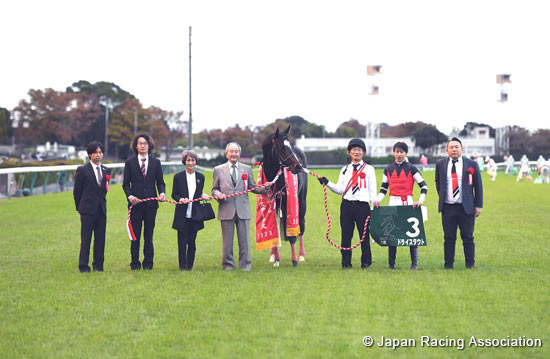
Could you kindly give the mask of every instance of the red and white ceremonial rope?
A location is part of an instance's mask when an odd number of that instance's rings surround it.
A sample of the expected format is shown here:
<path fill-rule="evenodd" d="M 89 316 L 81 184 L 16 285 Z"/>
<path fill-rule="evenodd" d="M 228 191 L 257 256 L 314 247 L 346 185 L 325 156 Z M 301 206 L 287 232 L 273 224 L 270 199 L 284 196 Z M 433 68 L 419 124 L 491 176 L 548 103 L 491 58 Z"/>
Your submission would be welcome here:
<path fill-rule="evenodd" d="M 365 240 L 369 219 L 370 221 L 370 216 L 366 217 L 362 236 L 359 242 L 351 247 L 343 247 L 333 242 L 330 238 L 330 233 L 332 224 L 328 208 L 328 199 L 326 185 L 323 184 L 325 211 L 327 218 L 327 224 L 326 239 L 331 245 L 341 250 L 352 250 L 360 245 Z M 136 205 L 130 205 L 128 212 L 127 229 L 131 242 L 136 240 L 131 224 L 131 214 L 132 208 Z M 245 190 L 237 193 L 226 195 L 226 198 L 228 198 L 246 194 L 262 186 L 263 185 L 258 185 L 250 189 L 246 189 L 248 180 L 248 178 L 243 175 L 243 179 L 245 183 Z M 143 199 L 137 199 L 137 204 L 148 201 L 157 200 L 155 201 L 171 203 L 176 205 L 184 203 L 180 202 L 176 202 L 171 200 L 163 199 L 156 197 L 151 197 Z M 202 197 L 191 200 L 188 202 L 195 202 L 203 200 L 211 200 L 215 198 L 210 196 L 206 197 Z M 311 171 L 304 168 L 304 172 L 318 178 L 321 178 L 321 176 Z M 270 182 L 275 183 L 282 172 L 280 169 L 275 178 Z"/>
<path fill-rule="evenodd" d="M 130 206 L 128 210 L 127 229 L 130 241 L 136 241 L 135 235 L 132 228 L 131 221 L 131 212 L 133 207 L 138 204 L 144 202 L 155 200 L 160 202 L 164 202 L 171 203 L 176 205 L 181 204 L 185 204 L 182 202 L 178 202 L 166 199 L 162 199 L 157 197 L 148 197 L 150 198 L 137 199 L 137 203 Z M 263 186 L 262 185 L 258 185 L 251 189 L 247 189 L 248 185 L 248 176 L 243 173 L 242 178 L 245 184 L 245 189 L 244 191 L 227 195 L 225 198 L 235 197 L 236 196 L 243 195 L 256 189 Z M 209 196 L 207 197 L 201 197 L 196 199 L 190 200 L 186 203 L 201 201 L 202 200 L 211 200 L 216 198 Z M 272 182 L 275 182 L 278 178 L 281 172 L 280 169 L 275 178 Z"/>
<path fill-rule="evenodd" d="M 370 219 L 370 214 L 366 219 L 364 225 L 363 233 L 361 238 L 358 243 L 351 247 L 343 247 L 335 243 L 331 240 L 329 236 L 332 225 L 330 215 L 328 209 L 328 202 L 326 185 L 323 184 L 325 210 L 328 224 L 326 233 L 326 237 L 329 243 L 335 247 L 341 250 L 352 250 L 357 247 L 361 245 L 365 238 L 367 231 L 368 223 Z M 320 179 L 321 176 L 309 170 L 304 168 L 304 172 Z"/>

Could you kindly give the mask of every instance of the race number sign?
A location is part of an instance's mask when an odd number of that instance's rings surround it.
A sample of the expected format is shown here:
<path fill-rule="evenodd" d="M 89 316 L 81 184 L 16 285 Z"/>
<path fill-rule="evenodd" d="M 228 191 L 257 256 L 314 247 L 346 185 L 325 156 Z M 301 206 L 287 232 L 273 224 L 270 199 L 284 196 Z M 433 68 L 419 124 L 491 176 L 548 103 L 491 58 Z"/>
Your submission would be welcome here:
<path fill-rule="evenodd" d="M 370 233 L 375 242 L 382 246 L 426 246 L 426 240 L 424 228 L 421 207 L 415 208 L 411 206 L 381 206 L 372 210 L 370 221 Z"/>

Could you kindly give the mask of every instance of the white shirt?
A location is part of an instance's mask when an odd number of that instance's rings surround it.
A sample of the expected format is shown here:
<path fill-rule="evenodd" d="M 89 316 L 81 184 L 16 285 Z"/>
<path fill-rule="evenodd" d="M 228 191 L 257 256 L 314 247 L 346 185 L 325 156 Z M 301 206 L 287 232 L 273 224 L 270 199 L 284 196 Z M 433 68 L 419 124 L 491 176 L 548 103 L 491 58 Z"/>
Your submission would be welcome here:
<path fill-rule="evenodd" d="M 90 163 L 92 166 L 94 174 L 96 178 L 96 182 L 99 183 L 99 180 L 97 168 L 98 166 L 99 168 L 100 173 L 101 171 L 102 179 L 104 175 L 101 169 L 101 164 L 97 165 L 91 161 L 90 162 Z"/>
<path fill-rule="evenodd" d="M 147 155 L 143 157 L 140 155 L 137 156 L 138 162 L 138 166 L 140 169 L 141 171 L 142 162 L 142 158 L 145 158 L 145 174 L 147 174 L 148 166 L 148 155 Z"/>
<path fill-rule="evenodd" d="M 186 171 L 187 188 L 188 188 L 189 199 L 192 200 L 194 196 L 196 189 L 196 176 L 194 171 L 191 175 Z M 193 202 L 189 203 L 188 204 L 186 215 L 186 218 L 191 218 L 192 214 L 192 208 Z"/>
<path fill-rule="evenodd" d="M 452 177 L 451 173 L 452 169 L 452 158 L 449 157 L 447 168 L 447 179 L 446 198 L 445 202 L 451 204 L 458 203 L 462 203 L 462 184 L 463 164 L 463 160 L 462 155 L 455 164 L 458 181 L 459 195 L 457 199 L 453 198 L 452 181 Z"/>
<path fill-rule="evenodd" d="M 376 198 L 377 187 L 375 171 L 373 167 L 367 164 L 363 168 L 361 172 L 366 174 L 364 178 L 358 177 L 359 190 L 354 193 L 353 194 L 351 186 L 342 198 L 350 201 L 373 202 Z M 338 194 L 343 194 L 351 179 L 353 174 L 353 164 L 348 164 L 341 169 L 339 176 L 338 182 L 335 184 L 329 181 L 326 186 L 334 192 Z M 360 161 L 358 169 L 363 165 L 363 161 Z"/>

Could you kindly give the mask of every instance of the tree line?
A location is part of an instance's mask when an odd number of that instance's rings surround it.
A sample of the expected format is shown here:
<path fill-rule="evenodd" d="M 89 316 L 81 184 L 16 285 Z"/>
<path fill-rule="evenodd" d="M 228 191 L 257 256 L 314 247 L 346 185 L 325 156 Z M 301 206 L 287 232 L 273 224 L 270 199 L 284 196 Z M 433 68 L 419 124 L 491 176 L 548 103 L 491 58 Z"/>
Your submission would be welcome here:
<path fill-rule="evenodd" d="M 152 135 L 157 143 L 157 148 L 179 146 L 187 147 L 186 122 L 182 117 L 183 112 L 172 112 L 153 106 L 145 108 L 137 97 L 112 82 L 97 82 L 93 84 L 87 81 L 82 80 L 72 84 L 63 91 L 48 89 L 41 90 L 31 89 L 28 93 L 28 99 L 23 100 L 11 111 L 0 107 L 0 143 L 9 144 L 13 137 L 21 150 L 26 147 L 42 144 L 48 141 L 72 145 L 81 148 L 91 141 L 97 139 L 104 142 L 107 110 L 109 115 L 108 128 L 108 154 L 110 158 L 125 159 L 130 155 L 129 145 L 135 133 L 147 132 Z M 240 143 L 245 156 L 252 156 L 260 154 L 262 141 L 270 133 L 274 132 L 277 127 L 282 128 L 291 125 L 290 139 L 295 140 L 303 135 L 307 137 L 365 137 L 366 127 L 357 120 L 353 118 L 340 124 L 334 132 L 330 132 L 322 125 L 312 123 L 299 116 L 294 115 L 281 119 L 277 119 L 267 125 L 242 127 L 236 124 L 225 129 L 208 129 L 193 134 L 193 143 L 197 146 L 206 146 L 212 148 L 224 148 L 227 143 L 234 141 Z M 393 126 L 384 123 L 380 124 L 380 137 L 409 137 L 415 140 L 417 146 L 427 149 L 447 141 L 448 137 L 433 125 L 419 121 L 406 122 Z M 541 154 L 550 157 L 550 130 L 542 129 L 532 132 L 518 126 L 512 126 L 509 133 L 511 154 L 518 158 L 524 154 L 534 158 Z M 488 126 L 493 138 L 496 129 L 482 123 L 467 122 L 459 135 L 464 135 L 470 130 L 478 126 Z M 18 126 L 13 129 L 10 117 L 15 117 Z"/>

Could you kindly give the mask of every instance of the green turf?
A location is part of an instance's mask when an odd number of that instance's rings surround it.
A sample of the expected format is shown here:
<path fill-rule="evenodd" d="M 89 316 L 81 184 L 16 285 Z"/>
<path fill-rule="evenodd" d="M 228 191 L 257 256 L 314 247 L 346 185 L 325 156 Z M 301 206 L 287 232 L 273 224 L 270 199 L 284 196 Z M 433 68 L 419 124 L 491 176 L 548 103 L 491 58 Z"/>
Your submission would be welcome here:
<path fill-rule="evenodd" d="M 550 294 L 548 288 L 550 221 L 550 186 L 515 182 L 515 178 L 499 175 L 494 184 L 484 175 L 485 203 L 482 215 L 476 222 L 476 269 L 466 271 L 460 242 L 453 271 L 443 270 L 443 239 L 432 172 L 424 172 L 429 188 L 427 203 L 429 218 L 426 227 L 428 246 L 420 248 L 419 271 L 410 272 L 408 248 L 399 248 L 396 271 L 387 270 L 387 249 L 373 245 L 373 266 L 367 271 L 359 269 L 360 248 L 353 252 L 353 270 L 341 270 L 339 251 L 329 245 L 324 236 L 326 228 L 321 185 L 310 176 L 306 236 L 307 262 L 292 268 L 288 243 L 283 243 L 281 267 L 277 268 L 268 263 L 269 251 L 253 252 L 253 271 L 221 271 L 221 236 L 218 220 L 211 220 L 198 235 L 195 268 L 190 272 L 178 271 L 176 232 L 171 229 L 174 205 L 160 204 L 155 231 L 155 266 L 153 271 L 130 272 L 129 243 L 125 227 L 126 202 L 120 185 L 114 185 L 108 195 L 108 213 L 105 273 L 78 273 L 79 219 L 70 192 L 0 201 L 0 358 L 289 358 L 458 357 L 549 358 Z M 470 336 L 491 339 L 525 337 L 543 339 L 543 348 L 484 348 L 467 346 Z M 416 347 L 396 349 L 364 346 L 361 339 L 368 334 L 378 342 L 381 337 L 416 340 Z M 420 346 L 420 336 L 466 340 L 466 348 L 429 348 Z M 339 197 L 331 193 L 329 199 L 333 223 L 332 238 L 339 244 Z M 318 170 L 336 182 L 338 170 Z M 172 176 L 167 176 L 167 193 L 171 191 Z M 211 182 L 211 172 L 206 174 L 208 189 Z"/>

